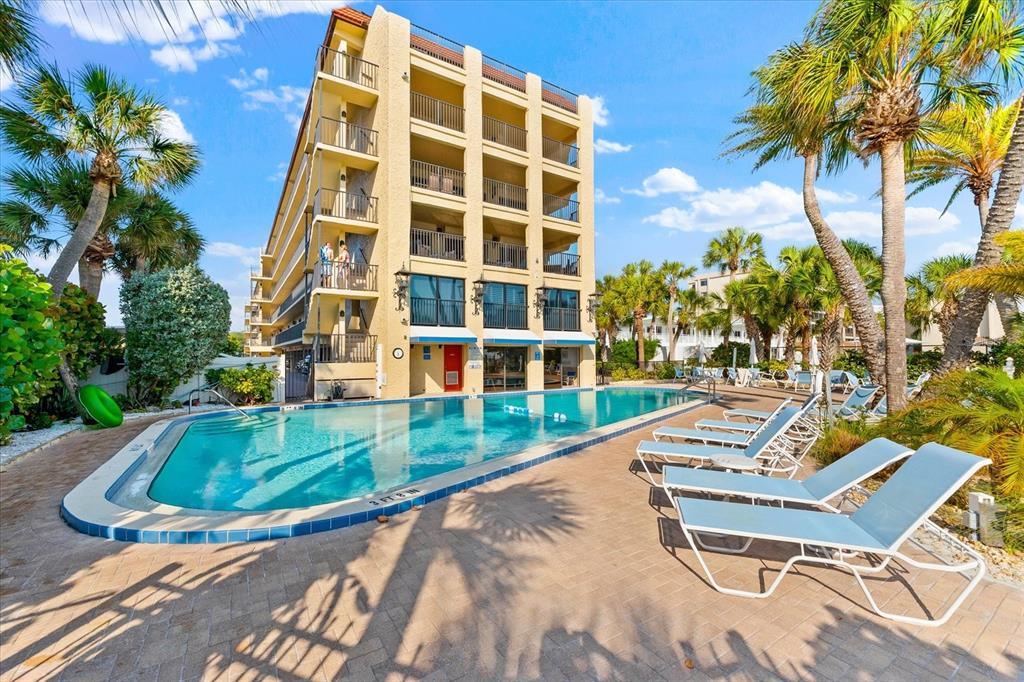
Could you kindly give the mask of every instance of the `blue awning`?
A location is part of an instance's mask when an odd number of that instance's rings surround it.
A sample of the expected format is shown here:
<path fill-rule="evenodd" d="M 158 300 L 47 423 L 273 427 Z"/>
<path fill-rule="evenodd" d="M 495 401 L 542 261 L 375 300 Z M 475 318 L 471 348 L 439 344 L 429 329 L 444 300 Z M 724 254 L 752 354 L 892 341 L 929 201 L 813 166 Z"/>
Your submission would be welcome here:
<path fill-rule="evenodd" d="M 411 326 L 409 338 L 410 343 L 424 344 L 429 343 L 436 344 L 451 343 L 455 344 L 468 343 L 476 343 L 479 339 L 467 328 L 463 327 L 417 326 Z"/>
<path fill-rule="evenodd" d="M 545 331 L 543 342 L 544 346 L 567 345 L 571 346 L 590 345 L 596 345 L 596 341 L 594 337 L 587 333 L 581 332 L 559 331 Z"/>
<path fill-rule="evenodd" d="M 485 328 L 483 334 L 483 343 L 487 345 L 542 345 L 541 338 L 527 330 L 507 329 L 495 329 Z"/>

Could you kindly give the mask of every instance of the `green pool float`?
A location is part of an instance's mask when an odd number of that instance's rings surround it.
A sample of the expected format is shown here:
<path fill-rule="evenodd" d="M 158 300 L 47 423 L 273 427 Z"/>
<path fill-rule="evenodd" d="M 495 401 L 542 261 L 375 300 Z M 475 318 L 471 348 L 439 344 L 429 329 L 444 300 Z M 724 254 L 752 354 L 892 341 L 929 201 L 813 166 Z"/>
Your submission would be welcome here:
<path fill-rule="evenodd" d="M 111 396 L 98 386 L 86 385 L 79 389 L 78 398 L 87 415 L 103 427 L 117 427 L 123 423 L 123 414 L 120 408 Z"/>

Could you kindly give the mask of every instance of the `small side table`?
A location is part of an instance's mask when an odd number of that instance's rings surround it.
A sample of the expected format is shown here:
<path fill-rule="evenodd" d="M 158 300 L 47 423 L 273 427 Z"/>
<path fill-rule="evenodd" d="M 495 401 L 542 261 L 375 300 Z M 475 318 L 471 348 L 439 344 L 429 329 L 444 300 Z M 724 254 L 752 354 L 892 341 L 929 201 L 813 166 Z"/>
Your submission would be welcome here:
<path fill-rule="evenodd" d="M 719 468 L 740 473 L 752 473 L 758 470 L 760 466 L 756 459 L 742 455 L 724 454 L 713 456 L 711 459 L 713 465 Z"/>

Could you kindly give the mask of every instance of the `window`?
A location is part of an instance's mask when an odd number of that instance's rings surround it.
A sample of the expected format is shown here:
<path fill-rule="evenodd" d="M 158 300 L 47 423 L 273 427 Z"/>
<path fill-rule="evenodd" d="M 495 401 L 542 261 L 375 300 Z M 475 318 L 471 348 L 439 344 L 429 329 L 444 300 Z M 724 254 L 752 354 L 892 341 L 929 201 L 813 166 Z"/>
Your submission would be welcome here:
<path fill-rule="evenodd" d="M 488 282 L 484 288 L 484 326 L 494 328 L 527 329 L 527 316 L 526 286 L 522 285 Z"/>
<path fill-rule="evenodd" d="M 700 286 L 705 287 L 709 286 L 708 285 L 708 280 L 706 279 L 701 279 L 700 282 Z"/>
<path fill-rule="evenodd" d="M 464 326 L 465 305 L 464 280 L 452 278 L 421 275 L 412 275 L 410 279 L 410 296 L 411 322 L 415 325 L 440 326 Z"/>
<path fill-rule="evenodd" d="M 733 332 L 733 336 L 736 338 L 740 338 L 742 336 L 742 332 L 737 330 L 734 330 Z"/>
<path fill-rule="evenodd" d="M 491 392 L 513 390 L 522 390 L 526 388 L 526 367 L 528 352 L 527 347 L 504 347 L 484 346 L 484 392 Z"/>
<path fill-rule="evenodd" d="M 546 289 L 546 295 L 544 315 L 544 329 L 549 330 L 580 331 L 580 305 L 579 292 L 574 290 L 554 289 Z"/>

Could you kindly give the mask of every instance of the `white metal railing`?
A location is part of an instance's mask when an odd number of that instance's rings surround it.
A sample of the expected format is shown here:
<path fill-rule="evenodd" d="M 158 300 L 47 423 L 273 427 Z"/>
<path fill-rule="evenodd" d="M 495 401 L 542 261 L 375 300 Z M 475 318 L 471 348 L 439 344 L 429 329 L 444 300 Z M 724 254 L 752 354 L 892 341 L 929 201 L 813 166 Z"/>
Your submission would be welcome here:
<path fill-rule="evenodd" d="M 458 131 L 464 131 L 464 111 L 463 107 L 417 92 L 410 92 L 410 114 L 412 118 L 425 121 L 442 127 Z"/>
<path fill-rule="evenodd" d="M 411 160 L 411 186 L 458 196 L 465 196 L 465 175 L 464 171 L 450 168 L 418 160 Z"/>
<path fill-rule="evenodd" d="M 489 203 L 519 210 L 527 210 L 527 188 L 502 181 L 487 178 L 483 178 L 483 201 Z"/>
<path fill-rule="evenodd" d="M 410 228 L 410 254 L 425 257 L 456 261 L 465 261 L 465 235 L 414 228 Z"/>
<path fill-rule="evenodd" d="M 483 138 L 501 145 L 524 151 L 527 147 L 527 130 L 496 118 L 484 115 L 483 120 Z"/>
<path fill-rule="evenodd" d="M 314 137 L 316 143 L 321 143 L 355 152 L 377 156 L 377 131 L 328 117 L 321 116 L 317 121 Z"/>

